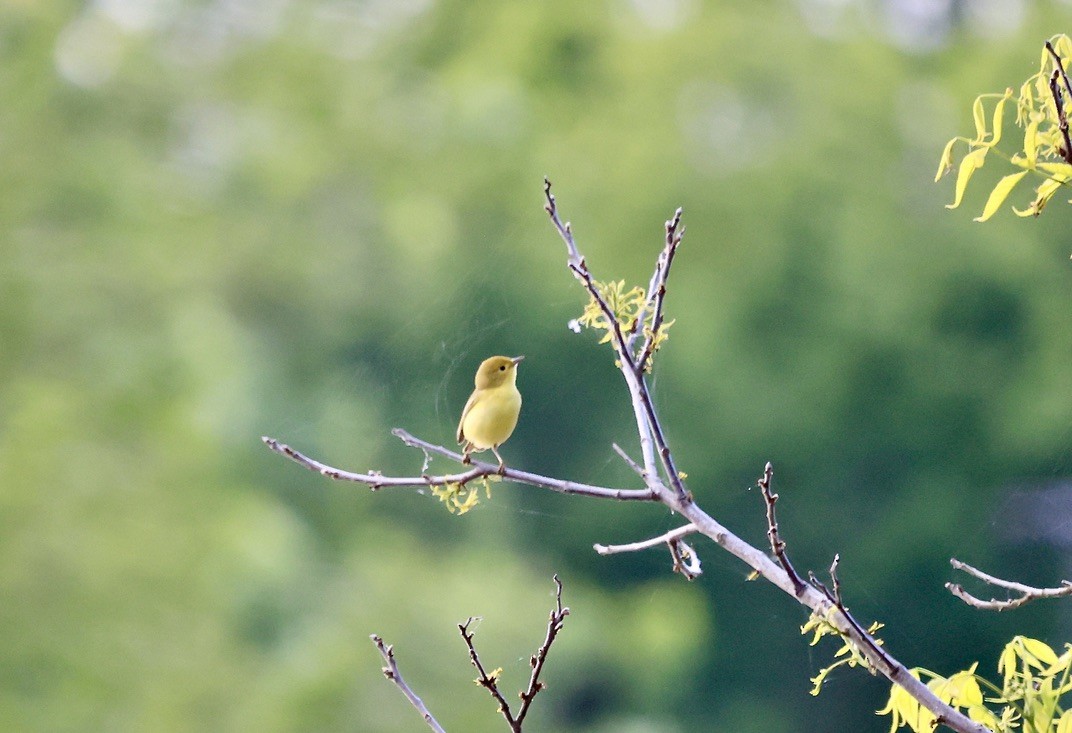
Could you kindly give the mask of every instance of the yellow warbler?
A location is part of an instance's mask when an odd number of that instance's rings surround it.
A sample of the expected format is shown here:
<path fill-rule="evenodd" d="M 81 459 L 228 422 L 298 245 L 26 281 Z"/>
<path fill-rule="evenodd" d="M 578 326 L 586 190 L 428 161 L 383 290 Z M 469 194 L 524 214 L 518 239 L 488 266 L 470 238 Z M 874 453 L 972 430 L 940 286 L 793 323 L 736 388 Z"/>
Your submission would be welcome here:
<path fill-rule="evenodd" d="M 522 402 L 522 398 L 516 386 L 517 366 L 524 357 L 493 356 L 482 362 L 475 375 L 475 390 L 469 398 L 462 413 L 458 427 L 457 440 L 463 447 L 463 463 L 471 463 L 470 452 L 491 449 L 499 462 L 499 473 L 503 472 L 506 467 L 496 448 L 509 438 L 516 426 Z"/>

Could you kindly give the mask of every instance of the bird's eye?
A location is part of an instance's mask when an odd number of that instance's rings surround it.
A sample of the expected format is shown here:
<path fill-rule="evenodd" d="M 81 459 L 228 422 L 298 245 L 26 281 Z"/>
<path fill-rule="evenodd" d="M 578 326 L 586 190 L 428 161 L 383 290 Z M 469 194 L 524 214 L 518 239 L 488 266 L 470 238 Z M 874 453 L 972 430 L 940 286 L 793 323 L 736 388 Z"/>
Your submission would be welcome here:
<path fill-rule="evenodd" d="M 506 368 L 505 365 L 501 365 L 500 367 L 500 371 L 505 371 Z"/>

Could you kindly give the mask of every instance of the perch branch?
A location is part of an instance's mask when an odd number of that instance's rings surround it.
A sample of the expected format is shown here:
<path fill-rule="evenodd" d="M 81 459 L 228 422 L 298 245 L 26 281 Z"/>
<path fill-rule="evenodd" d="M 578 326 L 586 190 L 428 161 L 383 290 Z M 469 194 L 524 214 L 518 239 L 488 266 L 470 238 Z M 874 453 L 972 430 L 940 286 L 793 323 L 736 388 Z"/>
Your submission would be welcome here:
<path fill-rule="evenodd" d="M 629 501 L 657 501 L 652 491 L 645 489 L 632 490 L 603 487 L 552 478 L 507 467 L 501 475 L 496 464 L 474 461 L 472 468 L 464 472 L 434 476 L 428 475 L 405 477 L 386 476 L 376 472 L 358 473 L 343 470 L 321 463 L 270 437 L 263 437 L 262 441 L 272 450 L 306 468 L 334 480 L 362 483 L 375 490 L 385 487 L 426 487 L 454 483 L 463 485 L 477 478 L 501 476 L 512 481 L 547 489 L 560 493 Z M 393 433 L 408 445 L 446 456 L 460 462 L 463 456 L 446 448 L 419 440 L 403 430 L 397 428 Z"/>
<path fill-rule="evenodd" d="M 984 610 L 1004 611 L 1020 607 L 1034 600 L 1072 596 L 1072 581 L 1063 580 L 1061 586 L 1054 588 L 1037 588 L 1013 581 L 1004 580 L 983 572 L 964 562 L 951 558 L 951 564 L 955 570 L 961 570 L 990 585 L 1019 593 L 1019 597 L 1003 600 L 995 599 L 983 600 L 969 593 L 956 583 L 946 583 L 945 587 L 955 596 L 971 606 Z"/>
<path fill-rule="evenodd" d="M 438 733 L 445 733 L 445 731 L 427 708 L 421 699 L 404 681 L 398 669 L 394 656 L 393 645 L 387 645 L 380 636 L 373 633 L 370 637 L 385 661 L 385 665 L 382 670 L 385 677 L 397 686 L 413 706 L 421 715 L 430 728 Z"/>

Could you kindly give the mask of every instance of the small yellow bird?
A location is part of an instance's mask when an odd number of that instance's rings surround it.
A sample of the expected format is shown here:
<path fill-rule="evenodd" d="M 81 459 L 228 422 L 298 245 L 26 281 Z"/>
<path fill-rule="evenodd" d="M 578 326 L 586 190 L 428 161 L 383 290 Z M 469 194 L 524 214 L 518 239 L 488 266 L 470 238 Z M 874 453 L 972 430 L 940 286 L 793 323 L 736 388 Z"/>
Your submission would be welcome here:
<path fill-rule="evenodd" d="M 522 398 L 516 386 L 517 367 L 524 357 L 493 356 L 482 362 L 475 375 L 475 390 L 469 398 L 462 413 L 457 430 L 457 442 L 463 446 L 463 464 L 471 463 L 470 453 L 491 449 L 499 462 L 499 474 L 505 471 L 504 461 L 496 449 L 511 436 L 517 423 L 522 402 Z"/>

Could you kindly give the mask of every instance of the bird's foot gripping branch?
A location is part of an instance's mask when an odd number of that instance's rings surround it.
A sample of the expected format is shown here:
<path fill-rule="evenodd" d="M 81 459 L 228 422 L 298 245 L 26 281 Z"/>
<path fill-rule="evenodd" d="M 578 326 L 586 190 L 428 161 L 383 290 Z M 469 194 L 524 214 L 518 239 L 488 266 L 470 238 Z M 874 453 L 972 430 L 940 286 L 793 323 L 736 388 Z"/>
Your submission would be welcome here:
<path fill-rule="evenodd" d="M 848 612 L 836 574 L 836 560 L 831 569 L 831 588 L 811 576 L 805 581 L 792 566 L 773 509 L 778 495 L 771 492 L 772 468 L 768 463 L 759 484 L 764 496 L 771 555 L 736 536 L 700 507 L 686 484 L 664 430 L 646 379 L 656 354 L 665 343 L 671 322 L 663 317 L 667 284 L 684 232 L 680 209 L 665 223 L 663 244 L 647 288 L 627 287 L 621 281 L 595 279 L 579 249 L 571 225 L 562 219 L 549 180 L 544 182 L 544 207 L 554 228 L 567 247 L 567 267 L 585 291 L 587 302 L 583 314 L 572 325 L 577 332 L 583 327 L 604 331 L 602 342 L 609 344 L 633 409 L 640 459 L 636 461 L 617 445 L 613 447 L 638 476 L 644 488 L 617 488 L 592 485 L 523 471 L 507 466 L 475 461 L 464 471 L 432 475 L 429 468 L 433 454 L 463 464 L 471 451 L 461 453 L 419 439 L 400 429 L 393 434 L 425 455 L 419 475 L 389 477 L 379 472 L 352 472 L 328 466 L 268 437 L 262 439 L 271 449 L 328 478 L 365 484 L 374 490 L 390 487 L 434 488 L 458 512 L 472 507 L 476 491 L 465 488 L 472 482 L 500 476 L 505 480 L 567 494 L 622 501 L 659 502 L 684 519 L 682 525 L 654 538 L 626 544 L 594 546 L 603 555 L 666 546 L 675 570 L 691 580 L 701 574 L 698 551 L 683 541 L 687 535 L 703 535 L 750 567 L 756 577 L 762 577 L 810 610 L 814 623 L 809 630 L 839 637 L 856 665 L 890 680 L 898 701 L 908 700 L 929 721 L 963 733 L 985 733 L 990 729 L 958 708 L 956 700 L 941 696 L 901 663 L 873 636 L 874 626 L 865 628 Z M 494 435 L 480 434 L 477 449 L 506 440 L 492 425 Z M 464 416 L 460 428 L 468 431 Z"/>

